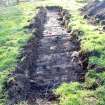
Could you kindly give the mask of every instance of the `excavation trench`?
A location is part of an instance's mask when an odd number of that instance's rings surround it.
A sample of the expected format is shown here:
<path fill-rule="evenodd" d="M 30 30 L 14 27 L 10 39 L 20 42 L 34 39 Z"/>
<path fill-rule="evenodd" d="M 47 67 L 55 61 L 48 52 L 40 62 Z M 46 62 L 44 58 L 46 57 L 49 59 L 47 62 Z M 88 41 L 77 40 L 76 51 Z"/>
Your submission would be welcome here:
<path fill-rule="evenodd" d="M 10 75 L 10 79 L 8 80 L 7 87 L 9 99 L 9 105 L 12 105 L 23 100 L 27 100 L 32 103 L 33 102 L 37 102 L 38 99 L 42 100 L 45 99 L 50 101 L 50 100 L 55 98 L 53 94 L 52 95 L 52 90 L 64 82 L 68 82 L 69 83 L 73 81 L 82 81 L 86 71 L 86 61 L 82 63 L 79 62 L 87 58 L 84 56 L 79 57 L 78 52 L 80 49 L 80 42 L 77 37 L 73 37 L 80 32 L 78 30 L 74 31 L 70 30 L 70 33 L 67 32 L 67 28 L 66 27 L 69 21 L 68 19 L 69 15 L 67 11 L 62 9 L 61 7 L 47 7 L 45 8 L 40 8 L 40 9 L 36 17 L 33 18 L 29 26 L 28 25 L 29 30 L 33 33 L 33 37 L 30 39 L 22 52 L 21 56 L 17 59 L 19 59 L 19 63 L 18 63 L 15 71 Z M 42 103 L 43 105 L 47 105 L 46 103 Z"/>

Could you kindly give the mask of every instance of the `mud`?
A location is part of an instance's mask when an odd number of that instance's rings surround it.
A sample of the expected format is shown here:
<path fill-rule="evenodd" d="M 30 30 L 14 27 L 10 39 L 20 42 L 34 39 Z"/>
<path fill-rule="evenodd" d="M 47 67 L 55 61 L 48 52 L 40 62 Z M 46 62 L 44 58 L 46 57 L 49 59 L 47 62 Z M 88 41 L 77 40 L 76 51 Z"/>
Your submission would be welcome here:
<path fill-rule="evenodd" d="M 36 105 L 52 105 L 52 100 L 57 100 L 58 96 L 54 95 L 52 91 L 52 89 L 56 88 L 58 86 L 62 83 L 65 82 L 69 83 L 73 81 L 77 81 L 79 82 L 84 81 L 84 75 L 85 75 L 88 62 L 88 57 L 84 54 L 79 52 L 80 48 L 80 41 L 77 37 L 77 34 L 79 34 L 79 30 L 69 30 L 69 34 L 68 31 L 68 27 L 67 27 L 69 22 L 68 17 L 70 16 L 67 10 L 64 10 L 60 7 L 47 7 L 45 8 L 40 8 L 40 9 L 36 17 L 33 18 L 29 26 L 28 25 L 29 30 L 33 33 L 33 37 L 29 40 L 27 44 L 24 48 L 20 57 L 18 57 L 19 61 L 17 65 L 16 70 L 9 76 L 9 80 L 7 82 L 7 88 L 9 99 L 8 105 L 12 105 L 21 101 L 26 100 L 31 104 L 33 103 Z"/>
<path fill-rule="evenodd" d="M 105 25 L 104 20 L 105 22 L 105 1 L 100 1 L 94 0 L 96 1 L 91 1 L 85 6 L 84 7 L 83 9 L 82 7 L 82 13 L 84 16 L 84 18 L 88 19 L 89 22 L 93 24 L 99 24 L 100 22 L 100 25 L 104 26 Z"/>

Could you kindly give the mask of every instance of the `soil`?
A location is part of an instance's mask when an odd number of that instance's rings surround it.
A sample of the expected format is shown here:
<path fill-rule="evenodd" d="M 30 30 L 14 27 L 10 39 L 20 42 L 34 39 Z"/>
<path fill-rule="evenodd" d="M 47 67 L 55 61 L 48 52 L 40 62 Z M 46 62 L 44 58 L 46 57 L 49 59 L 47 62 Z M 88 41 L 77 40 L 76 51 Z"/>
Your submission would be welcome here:
<path fill-rule="evenodd" d="M 20 57 L 18 57 L 19 61 L 17 65 L 16 70 L 12 73 L 10 74 L 9 79 L 7 82 L 7 88 L 9 99 L 8 105 L 12 105 L 21 101 L 26 100 L 31 104 L 38 105 L 54 105 L 53 101 L 58 101 L 59 96 L 53 95 L 55 94 L 51 91 L 54 89 L 58 87 L 61 83 L 65 82 L 69 83 L 73 81 L 79 81 L 79 82 L 84 80 L 84 76 L 86 72 L 86 68 L 88 63 L 88 59 L 85 55 L 83 56 L 79 54 L 80 46 L 80 42 L 76 35 L 80 32 L 77 30 L 73 30 L 68 33 L 68 29 L 66 27 L 68 21 L 68 17 L 69 15 L 67 11 L 62 9 L 61 7 L 49 7 L 43 8 L 41 7 L 36 17 L 33 18 L 29 26 L 28 25 L 29 30 L 33 33 L 33 37 L 28 41 L 26 46 L 24 48 Z"/>
<path fill-rule="evenodd" d="M 105 22 L 105 1 L 101 1 L 95 0 L 96 1 L 91 2 L 93 1 L 90 2 L 85 6 L 84 7 L 82 10 L 83 15 L 84 13 L 84 18 L 88 19 L 90 23 L 91 22 L 93 24 L 101 23 L 99 24 L 104 25 L 105 25 L 104 20 Z"/>

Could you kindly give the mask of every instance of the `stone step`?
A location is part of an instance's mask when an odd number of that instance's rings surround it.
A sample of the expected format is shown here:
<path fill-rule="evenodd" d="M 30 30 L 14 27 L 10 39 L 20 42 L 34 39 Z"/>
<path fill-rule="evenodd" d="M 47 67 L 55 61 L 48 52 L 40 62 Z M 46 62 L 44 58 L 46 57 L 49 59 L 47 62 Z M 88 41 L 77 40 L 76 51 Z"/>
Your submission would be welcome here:
<path fill-rule="evenodd" d="M 38 46 L 39 48 L 37 49 L 44 51 L 45 50 L 48 49 L 48 50 L 58 50 L 59 49 L 60 50 L 61 49 L 62 50 L 62 49 L 67 49 L 70 50 L 76 46 L 73 46 L 74 44 L 72 42 L 69 41 L 52 41 L 51 43 L 46 43 L 45 41 L 44 43 L 39 43 L 39 46 Z M 72 47 L 73 46 L 73 47 Z"/>
<path fill-rule="evenodd" d="M 71 39 L 70 41 L 70 37 L 62 36 L 55 36 L 51 37 L 44 37 L 40 40 L 39 45 L 39 46 L 44 46 L 46 43 L 48 45 L 49 44 L 53 44 L 51 45 L 56 44 L 64 43 L 69 41 L 70 43 Z M 43 44 L 44 44 L 44 45 L 43 45 Z"/>
<path fill-rule="evenodd" d="M 64 73 L 62 72 L 67 73 L 67 71 L 71 70 L 71 71 L 77 68 L 72 68 L 74 67 L 70 64 L 54 65 L 50 65 L 52 66 L 42 64 L 40 65 L 38 65 L 35 71 L 35 72 L 40 74 L 41 73 L 47 72 L 51 73 L 55 72 L 58 73 L 56 72 L 61 73 L 61 72 Z"/>
<path fill-rule="evenodd" d="M 48 74 L 50 73 L 36 74 L 37 73 L 33 74 L 33 80 L 37 81 L 36 82 L 36 83 L 41 84 L 50 84 L 52 82 L 53 84 L 53 81 L 56 81 L 57 83 L 66 82 L 76 81 L 79 75 L 78 74 L 78 73 L 73 72 L 75 71 L 71 71 L 67 73 L 60 73 Z"/>
<path fill-rule="evenodd" d="M 71 60 L 71 56 L 72 52 L 63 52 L 65 53 L 60 53 L 46 54 L 47 55 L 43 54 L 38 55 L 38 57 L 36 61 L 37 65 L 39 63 L 42 64 L 40 63 L 45 63 L 50 65 L 51 64 L 63 64 L 67 62 L 70 62 Z"/>
<path fill-rule="evenodd" d="M 38 53 L 39 55 L 43 54 L 44 55 L 57 53 L 61 53 L 66 52 L 75 51 L 78 47 L 70 44 L 67 46 L 62 45 L 64 46 L 60 45 L 61 46 L 53 46 L 49 47 L 51 46 L 45 47 L 41 47 L 38 49 Z"/>

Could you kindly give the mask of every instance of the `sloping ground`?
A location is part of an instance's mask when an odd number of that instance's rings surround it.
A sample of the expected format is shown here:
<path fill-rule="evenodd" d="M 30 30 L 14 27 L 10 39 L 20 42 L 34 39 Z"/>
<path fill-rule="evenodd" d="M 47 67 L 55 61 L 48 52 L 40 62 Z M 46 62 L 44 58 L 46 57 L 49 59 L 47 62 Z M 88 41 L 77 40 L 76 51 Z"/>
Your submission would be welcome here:
<path fill-rule="evenodd" d="M 97 0 L 93 2 L 90 2 L 84 7 L 82 11 L 83 13 L 84 15 L 85 13 L 84 18 L 90 19 L 88 20 L 92 23 L 101 23 L 101 25 L 105 25 L 105 21 L 104 23 L 105 19 L 105 1 L 97 1 Z"/>
<path fill-rule="evenodd" d="M 10 101 L 9 105 L 19 102 L 23 100 L 27 100 L 32 102 L 34 100 L 35 103 L 39 104 L 37 100 L 42 100 L 40 105 L 47 105 L 49 99 L 50 100 L 51 100 L 56 97 L 52 93 L 52 89 L 56 88 L 59 85 L 64 82 L 80 81 L 84 79 L 83 77 L 84 77 L 86 70 L 85 70 L 87 65 L 84 65 L 84 62 L 80 62 L 85 59 L 85 63 L 88 63 L 84 56 L 80 56 L 78 51 L 80 50 L 80 42 L 77 37 L 76 35 L 79 33 L 78 30 L 74 31 L 71 31 L 69 34 L 66 29 L 61 26 L 67 26 L 68 22 L 68 15 L 67 11 L 59 7 L 48 7 L 46 8 L 41 8 L 39 12 L 35 18 L 33 18 L 31 23 L 29 27 L 28 28 L 34 33 L 33 37 L 28 43 L 24 49 L 22 54 L 20 58 L 21 60 L 16 69 L 11 75 L 9 81 L 8 79 L 7 88 Z M 47 104 L 46 102 L 45 100 L 47 100 Z"/>

